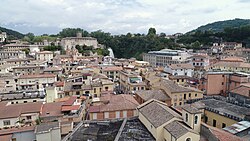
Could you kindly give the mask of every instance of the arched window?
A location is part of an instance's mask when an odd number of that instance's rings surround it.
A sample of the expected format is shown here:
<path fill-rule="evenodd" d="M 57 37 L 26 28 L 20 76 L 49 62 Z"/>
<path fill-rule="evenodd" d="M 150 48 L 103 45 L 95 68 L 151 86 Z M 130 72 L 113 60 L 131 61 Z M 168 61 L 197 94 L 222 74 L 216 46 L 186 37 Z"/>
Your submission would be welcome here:
<path fill-rule="evenodd" d="M 186 141 L 191 141 L 191 138 L 187 138 Z"/>
<path fill-rule="evenodd" d="M 186 122 L 188 122 L 188 113 L 186 113 Z"/>
<path fill-rule="evenodd" d="M 198 122 L 198 116 L 196 114 L 194 122 L 196 125 Z"/>

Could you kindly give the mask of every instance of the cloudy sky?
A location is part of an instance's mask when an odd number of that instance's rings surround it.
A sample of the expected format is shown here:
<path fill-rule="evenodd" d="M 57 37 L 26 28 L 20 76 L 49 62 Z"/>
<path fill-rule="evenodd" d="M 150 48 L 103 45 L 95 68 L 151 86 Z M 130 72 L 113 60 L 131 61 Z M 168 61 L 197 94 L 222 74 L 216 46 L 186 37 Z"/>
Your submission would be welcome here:
<path fill-rule="evenodd" d="M 180 32 L 184 33 L 205 24 L 217 21 L 237 18 L 250 19 L 250 0 L 172 0 L 0 0 L 0 26 L 17 30 L 23 33 L 31 32 L 37 34 L 37 35 L 45 33 L 49 34 L 58 33 L 62 28 L 71 27 L 79 27 L 89 31 L 95 31 L 100 29 L 106 32 L 110 32 L 113 34 L 126 34 L 127 32 L 136 33 L 147 33 L 148 28 L 155 27 L 158 33 L 163 32 L 169 34 Z"/>

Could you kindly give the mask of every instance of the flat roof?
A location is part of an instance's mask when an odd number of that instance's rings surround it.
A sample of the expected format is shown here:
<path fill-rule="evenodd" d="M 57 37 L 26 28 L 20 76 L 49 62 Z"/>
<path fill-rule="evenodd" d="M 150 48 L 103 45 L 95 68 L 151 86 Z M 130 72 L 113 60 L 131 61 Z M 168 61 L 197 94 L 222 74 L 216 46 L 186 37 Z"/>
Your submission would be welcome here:
<path fill-rule="evenodd" d="M 240 106 L 226 102 L 227 101 L 212 99 L 207 99 L 199 101 L 205 104 L 205 109 L 212 112 L 216 113 L 220 115 L 225 116 L 229 118 L 234 120 L 239 121 L 243 120 L 246 115 L 250 113 L 250 108 L 248 108 Z"/>
<path fill-rule="evenodd" d="M 230 126 L 224 128 L 222 129 L 233 134 L 236 134 L 245 130 L 249 128 L 250 128 L 250 122 L 248 121 L 241 121 L 239 122 L 234 124 Z"/>

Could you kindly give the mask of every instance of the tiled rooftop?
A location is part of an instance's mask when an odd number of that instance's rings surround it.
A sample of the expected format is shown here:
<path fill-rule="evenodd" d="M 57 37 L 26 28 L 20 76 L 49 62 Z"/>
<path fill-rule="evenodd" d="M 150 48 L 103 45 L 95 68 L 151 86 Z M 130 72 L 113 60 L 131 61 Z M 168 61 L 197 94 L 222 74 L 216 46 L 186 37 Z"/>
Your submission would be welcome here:
<path fill-rule="evenodd" d="M 181 116 L 176 113 L 165 104 L 155 100 L 152 100 L 147 103 L 145 103 L 142 105 L 138 107 L 139 112 L 145 116 L 153 126 L 157 128 L 158 127 L 167 122 L 175 117 L 180 118 Z"/>

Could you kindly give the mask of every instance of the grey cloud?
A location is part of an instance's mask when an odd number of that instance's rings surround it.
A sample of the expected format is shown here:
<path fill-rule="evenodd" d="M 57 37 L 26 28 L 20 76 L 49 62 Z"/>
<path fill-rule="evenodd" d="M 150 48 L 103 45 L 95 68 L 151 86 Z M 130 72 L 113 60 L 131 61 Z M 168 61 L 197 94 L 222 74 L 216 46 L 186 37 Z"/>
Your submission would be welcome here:
<path fill-rule="evenodd" d="M 246 7 L 250 5 L 246 4 L 237 4 L 241 1 L 247 1 L 245 0 L 238 0 L 240 1 L 232 0 L 212 0 L 208 3 L 198 0 L 149 0 L 38 0 L 20 0 L 16 1 L 10 0 L 1 0 L 0 11 L 1 14 L 0 19 L 0 26 L 12 28 L 25 33 L 29 32 L 33 32 L 37 34 L 48 33 L 56 33 L 66 27 L 79 27 L 89 31 L 92 31 L 100 29 L 104 31 L 116 34 L 124 34 L 128 32 L 135 33 L 139 32 L 146 33 L 149 27 L 156 27 L 158 32 L 165 32 L 168 34 L 178 32 L 186 32 L 205 23 L 218 20 L 227 19 L 232 19 L 236 17 L 248 17 L 249 10 L 241 7 L 245 6 Z M 229 10 L 234 9 L 234 14 Z"/>

